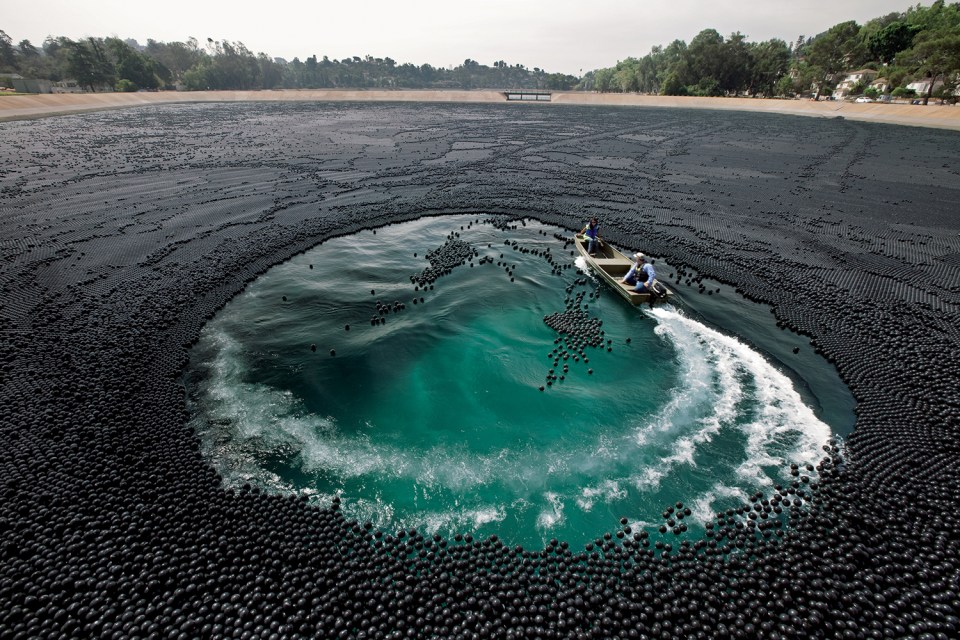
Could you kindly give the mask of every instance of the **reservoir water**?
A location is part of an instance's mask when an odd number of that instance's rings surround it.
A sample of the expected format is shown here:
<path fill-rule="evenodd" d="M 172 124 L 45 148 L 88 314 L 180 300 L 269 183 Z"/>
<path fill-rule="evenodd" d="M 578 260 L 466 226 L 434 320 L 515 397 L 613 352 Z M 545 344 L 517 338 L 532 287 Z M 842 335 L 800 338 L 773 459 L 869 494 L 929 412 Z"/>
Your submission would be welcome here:
<path fill-rule="evenodd" d="M 346 516 L 387 529 L 414 528 L 428 533 L 497 535 L 506 542 L 536 549 L 553 537 L 580 545 L 615 527 L 622 516 L 638 527 L 659 527 L 663 510 L 681 500 L 692 513 L 683 523 L 695 532 L 715 512 L 789 480 L 790 463 L 816 465 L 828 438 L 847 434 L 853 423 L 853 401 L 831 366 L 813 353 L 806 340 L 777 328 L 766 307 L 742 300 L 731 288 L 710 282 L 708 294 L 672 281 L 677 269 L 657 260 L 658 276 L 678 291 L 672 303 L 651 308 L 631 306 L 578 265 L 567 231 L 528 220 L 521 222 L 483 216 L 426 218 L 328 241 L 262 275 L 206 325 L 185 378 L 194 424 L 208 456 L 229 485 L 253 484 L 270 491 L 297 492 L 323 503 L 338 494 Z M 576 346 L 545 323 L 546 316 L 579 312 L 603 332 L 599 346 Z"/>

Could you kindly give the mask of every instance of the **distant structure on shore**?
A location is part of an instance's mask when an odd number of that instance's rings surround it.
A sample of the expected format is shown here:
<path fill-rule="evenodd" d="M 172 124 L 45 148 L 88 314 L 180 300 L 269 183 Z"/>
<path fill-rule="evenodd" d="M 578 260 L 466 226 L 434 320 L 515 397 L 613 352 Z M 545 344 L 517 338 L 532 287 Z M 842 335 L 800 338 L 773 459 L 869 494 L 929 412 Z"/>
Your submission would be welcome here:
<path fill-rule="evenodd" d="M 516 91 L 507 91 L 503 93 L 508 101 L 527 101 L 550 102 L 552 93 L 548 91 L 540 91 L 518 90 Z"/>

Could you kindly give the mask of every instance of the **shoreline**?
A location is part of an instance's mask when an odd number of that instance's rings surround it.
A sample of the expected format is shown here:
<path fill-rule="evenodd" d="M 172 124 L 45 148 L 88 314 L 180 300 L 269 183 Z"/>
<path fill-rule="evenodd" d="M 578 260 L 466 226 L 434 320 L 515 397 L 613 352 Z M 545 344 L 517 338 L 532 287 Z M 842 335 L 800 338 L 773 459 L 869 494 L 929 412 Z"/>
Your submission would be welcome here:
<path fill-rule="evenodd" d="M 131 107 L 181 103 L 293 101 L 463 103 L 507 103 L 502 92 L 492 90 L 269 90 L 265 91 L 226 91 L 58 94 L 31 94 L 19 96 L 0 96 L 0 122 L 32 119 Z M 589 106 L 603 106 L 704 109 L 746 111 L 828 118 L 842 117 L 848 120 L 945 129 L 960 131 L 960 106 L 955 105 L 865 104 L 825 101 L 748 98 L 719 98 L 606 94 L 579 92 L 553 92 L 551 103 L 523 103 Z"/>

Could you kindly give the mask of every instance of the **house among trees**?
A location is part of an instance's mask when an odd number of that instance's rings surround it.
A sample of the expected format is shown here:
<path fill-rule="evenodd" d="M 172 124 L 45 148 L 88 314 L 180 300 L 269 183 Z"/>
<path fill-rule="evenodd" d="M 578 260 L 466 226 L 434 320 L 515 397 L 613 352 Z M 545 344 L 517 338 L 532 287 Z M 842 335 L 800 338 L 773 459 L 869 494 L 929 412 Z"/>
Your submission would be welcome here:
<path fill-rule="evenodd" d="M 889 80 L 885 77 L 881 77 L 871 82 L 869 86 L 877 91 L 877 93 L 882 94 L 888 93 L 891 89 Z"/>
<path fill-rule="evenodd" d="M 52 84 L 52 93 L 80 93 L 84 92 L 84 88 L 80 86 L 76 80 L 70 79 L 65 79 Z"/>
<path fill-rule="evenodd" d="M 856 71 L 848 72 L 846 76 L 842 81 L 838 83 L 832 94 L 833 99 L 838 100 L 842 100 L 852 94 L 862 93 L 863 89 L 871 84 L 878 75 L 877 70 L 867 69 L 863 69 Z"/>
<path fill-rule="evenodd" d="M 940 79 L 934 81 L 930 78 L 924 78 L 910 83 L 905 87 L 909 90 L 913 90 L 918 96 L 923 96 L 928 94 L 937 92 L 945 83 Z M 930 89 L 930 84 L 933 81 L 932 93 Z"/>

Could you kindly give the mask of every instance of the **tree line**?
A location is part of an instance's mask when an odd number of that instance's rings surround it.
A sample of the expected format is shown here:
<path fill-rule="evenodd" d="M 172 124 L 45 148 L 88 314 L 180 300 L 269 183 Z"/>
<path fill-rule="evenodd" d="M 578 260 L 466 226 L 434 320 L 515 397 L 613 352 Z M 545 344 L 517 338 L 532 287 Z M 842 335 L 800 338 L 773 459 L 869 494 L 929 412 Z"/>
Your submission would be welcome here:
<path fill-rule="evenodd" d="M 751 95 L 773 95 L 780 79 L 786 74 L 791 56 L 790 48 L 781 39 L 758 43 L 749 43 L 741 33 L 735 33 L 726 39 L 713 29 L 705 29 L 693 38 L 689 45 L 682 40 L 676 40 L 666 46 L 654 46 L 649 54 L 640 58 L 628 58 L 611 68 L 600 69 L 586 74 L 581 82 L 581 88 L 603 92 L 634 92 L 669 95 L 717 96 L 746 94 Z"/>
<path fill-rule="evenodd" d="M 928 7 L 917 6 L 874 19 L 861 26 L 854 21 L 843 22 L 814 37 L 801 36 L 791 45 L 778 38 L 751 44 L 739 31 L 725 38 L 713 29 L 703 30 L 688 43 L 678 39 L 666 46 L 655 46 L 645 57 L 624 59 L 615 66 L 590 72 L 580 81 L 580 88 L 599 91 L 706 96 L 790 96 L 808 94 L 818 97 L 831 91 L 847 72 L 867 68 L 881 72 L 894 92 L 903 94 L 908 83 L 925 79 L 930 80 L 925 100 L 936 95 L 953 100 L 960 81 L 960 4 L 938 0 Z M 854 89 L 869 94 L 870 88 L 861 86 Z M 934 84 L 943 83 L 935 95 Z"/>
<path fill-rule="evenodd" d="M 126 91 L 165 89 L 205 90 L 309 89 L 324 88 L 431 88 L 463 89 L 486 88 L 571 90 L 579 78 L 498 60 L 490 67 L 468 59 L 456 67 L 446 68 L 428 65 L 398 64 L 392 59 L 354 56 L 338 60 L 315 56 L 289 61 L 250 51 L 242 42 L 208 40 L 202 47 L 194 37 L 182 42 L 159 42 L 151 39 L 143 46 L 134 40 L 92 37 L 80 40 L 48 37 L 39 48 L 26 39 L 15 44 L 5 32 L 0 31 L 0 73 L 17 73 L 25 77 L 54 81 L 73 80 L 89 91 L 111 90 Z"/>
<path fill-rule="evenodd" d="M 497 60 L 491 67 L 470 59 L 453 68 L 397 63 L 393 59 L 353 56 L 338 60 L 315 56 L 289 61 L 250 51 L 242 42 L 207 40 L 203 46 L 195 39 L 168 43 L 149 40 L 142 46 L 135 41 L 112 38 L 47 38 L 39 48 L 26 39 L 16 44 L 0 30 L 0 73 L 18 73 L 26 77 L 56 81 L 71 79 L 89 90 L 220 89 L 398 88 L 471 89 L 477 88 L 575 90 L 706 96 L 791 96 L 812 93 L 816 98 L 831 91 L 846 71 L 868 68 L 881 71 L 895 93 L 905 93 L 908 82 L 930 79 L 925 101 L 939 93 L 940 97 L 954 99 L 960 77 L 960 4 L 937 0 L 929 7 L 918 6 L 871 20 L 862 26 L 853 21 L 843 22 L 814 37 L 801 36 L 791 45 L 777 38 L 754 44 L 738 31 L 725 38 L 714 29 L 703 30 L 690 41 L 676 40 L 665 46 L 655 46 L 647 56 L 620 61 L 613 67 L 590 71 L 581 78 Z M 869 94 L 873 89 L 862 86 L 854 89 Z"/>

